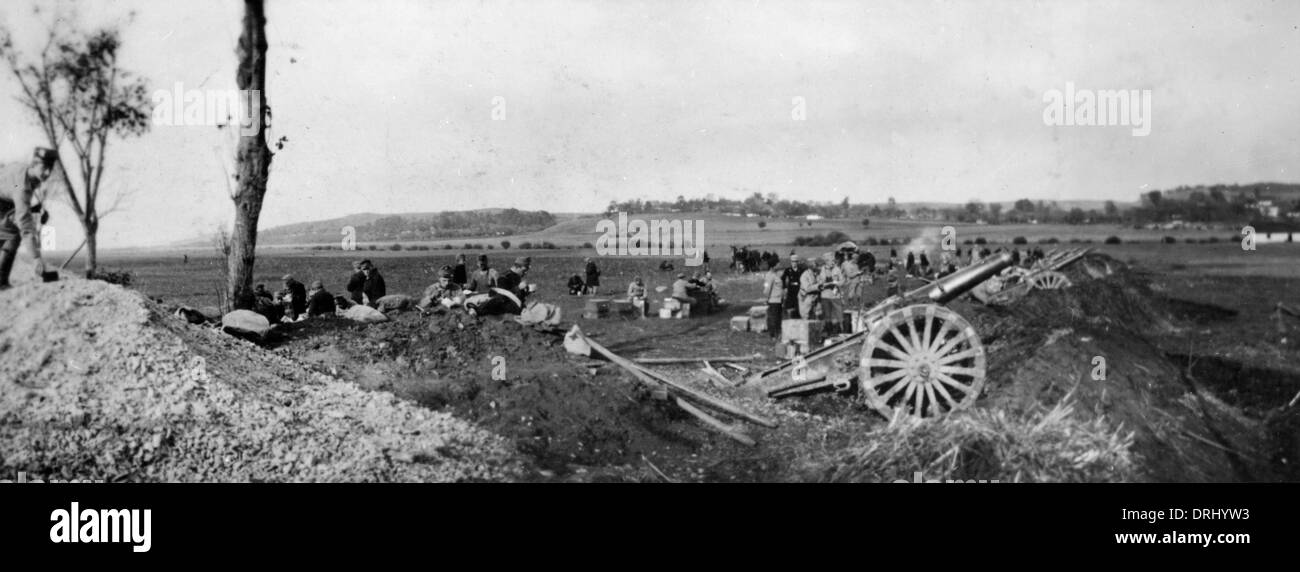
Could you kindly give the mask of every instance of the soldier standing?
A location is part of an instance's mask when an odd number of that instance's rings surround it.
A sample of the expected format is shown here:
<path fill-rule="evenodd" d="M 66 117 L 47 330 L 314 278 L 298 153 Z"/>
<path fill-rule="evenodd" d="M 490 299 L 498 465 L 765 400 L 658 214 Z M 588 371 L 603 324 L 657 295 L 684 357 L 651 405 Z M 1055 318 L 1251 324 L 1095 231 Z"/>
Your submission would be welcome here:
<path fill-rule="evenodd" d="M 48 214 L 44 210 L 44 192 L 38 193 L 51 175 L 58 161 L 57 150 L 38 147 L 30 164 L 17 164 L 4 167 L 0 174 L 0 290 L 11 288 L 9 278 L 20 244 L 26 242 L 34 263 L 35 276 L 48 280 L 42 258 L 38 222 L 43 225 L 48 219 Z"/>

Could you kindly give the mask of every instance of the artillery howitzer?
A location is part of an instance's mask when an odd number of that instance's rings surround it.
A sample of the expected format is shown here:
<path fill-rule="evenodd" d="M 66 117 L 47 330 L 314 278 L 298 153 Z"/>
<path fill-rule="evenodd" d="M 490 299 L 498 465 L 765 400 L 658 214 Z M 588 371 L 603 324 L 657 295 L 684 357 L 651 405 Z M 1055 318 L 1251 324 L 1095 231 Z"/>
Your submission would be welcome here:
<path fill-rule="evenodd" d="M 939 279 L 918 289 L 890 297 L 858 314 L 853 328 L 856 332 L 840 341 L 751 376 L 747 381 L 764 388 L 768 396 L 779 397 L 830 387 L 843 391 L 850 389 L 856 376 L 859 394 L 868 405 L 888 416 L 899 410 L 915 416 L 934 416 L 971 405 L 981 393 L 986 373 L 986 352 L 977 334 L 968 321 L 944 305 L 1001 272 L 1012 264 L 1013 256 L 1003 253 Z"/>
<path fill-rule="evenodd" d="M 1073 285 L 1068 277 L 1061 271 L 1084 257 L 1092 249 L 1074 249 L 1062 252 L 1050 251 L 1046 257 L 1039 261 L 1030 269 L 1017 276 L 1006 278 L 996 277 L 973 291 L 973 295 L 986 304 L 1007 304 L 1019 299 L 1033 289 L 1050 290 L 1062 289 Z"/>

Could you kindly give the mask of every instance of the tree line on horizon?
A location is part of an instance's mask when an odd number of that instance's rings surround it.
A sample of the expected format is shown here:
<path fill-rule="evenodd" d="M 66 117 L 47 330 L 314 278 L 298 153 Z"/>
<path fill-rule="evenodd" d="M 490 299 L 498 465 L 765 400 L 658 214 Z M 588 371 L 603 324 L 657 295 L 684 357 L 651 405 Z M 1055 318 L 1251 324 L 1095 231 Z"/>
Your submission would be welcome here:
<path fill-rule="evenodd" d="M 801 218 L 814 214 L 829 219 L 861 219 L 865 227 L 871 218 L 930 220 L 944 222 L 1003 224 L 1041 223 L 1088 224 L 1141 224 L 1179 220 L 1190 222 L 1234 222 L 1258 220 L 1259 214 L 1255 207 L 1258 201 L 1274 198 L 1282 213 L 1300 212 L 1300 186 L 1259 183 L 1250 185 L 1217 185 L 1209 187 L 1179 187 L 1170 191 L 1168 199 L 1159 190 L 1143 193 L 1139 205 L 1122 208 L 1113 200 L 1106 201 L 1101 209 L 1065 208 L 1056 201 L 1018 199 L 1008 208 L 1002 203 L 973 200 L 949 206 L 924 206 L 900 207 L 893 196 L 882 204 L 851 203 L 846 196 L 841 202 L 821 202 L 784 199 L 773 193 L 765 195 L 755 192 L 742 201 L 711 196 L 689 199 L 680 195 L 673 202 L 637 199 L 610 202 L 605 213 L 652 214 L 679 212 L 711 212 L 758 216 L 766 218 Z"/>

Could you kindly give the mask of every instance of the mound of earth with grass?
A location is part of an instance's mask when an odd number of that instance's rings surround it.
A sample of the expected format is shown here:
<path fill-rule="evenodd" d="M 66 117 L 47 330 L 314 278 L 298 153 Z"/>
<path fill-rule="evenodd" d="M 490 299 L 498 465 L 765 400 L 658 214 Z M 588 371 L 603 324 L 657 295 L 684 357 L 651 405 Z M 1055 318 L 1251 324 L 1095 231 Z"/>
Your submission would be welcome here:
<path fill-rule="evenodd" d="M 1037 290 L 1009 306 L 976 308 L 970 313 L 989 350 L 989 382 L 980 406 L 1015 413 L 1067 402 L 1084 419 L 1103 420 L 1115 429 L 1132 433 L 1139 479 L 1159 481 L 1247 481 L 1279 479 L 1277 468 L 1269 459 L 1271 445 L 1259 419 L 1224 401 L 1216 388 L 1197 381 L 1180 360 L 1162 345 L 1164 339 L 1195 322 L 1187 304 L 1167 299 L 1152 289 L 1146 277 L 1109 260 L 1118 271 L 1104 279 L 1089 279 L 1072 267 L 1075 286 L 1060 290 Z"/>
<path fill-rule="evenodd" d="M 562 348 L 562 335 L 537 330 L 509 319 L 487 318 L 479 320 L 460 313 L 426 317 L 413 312 L 393 315 L 390 322 L 366 325 L 328 318 L 290 325 L 285 334 L 289 341 L 279 350 L 324 371 L 357 381 L 362 387 L 388 391 L 432 409 L 447 411 L 507 438 L 533 461 L 537 475 L 548 477 L 585 474 L 581 480 L 641 480 L 648 477 L 641 456 L 659 454 L 689 457 L 717 439 L 690 416 L 652 396 L 646 388 L 606 368 L 598 376 Z"/>
<path fill-rule="evenodd" d="M 59 478 L 141 481 L 450 481 L 511 479 L 520 472 L 516 453 L 507 441 L 451 416 L 401 401 L 389 393 L 367 391 L 217 331 L 186 323 L 134 291 L 96 281 L 70 280 L 49 284 L 29 283 L 0 294 L 0 472 Z"/>

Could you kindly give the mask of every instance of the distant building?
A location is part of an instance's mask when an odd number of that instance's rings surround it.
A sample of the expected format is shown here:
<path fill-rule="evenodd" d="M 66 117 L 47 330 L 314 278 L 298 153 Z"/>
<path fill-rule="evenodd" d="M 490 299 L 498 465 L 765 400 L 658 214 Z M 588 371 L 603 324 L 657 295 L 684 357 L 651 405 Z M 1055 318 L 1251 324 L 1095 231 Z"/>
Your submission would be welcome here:
<path fill-rule="evenodd" d="M 824 218 L 820 215 L 814 214 L 808 214 L 810 215 L 806 215 L 805 219 L 811 221 L 817 220 L 821 220 Z"/>

